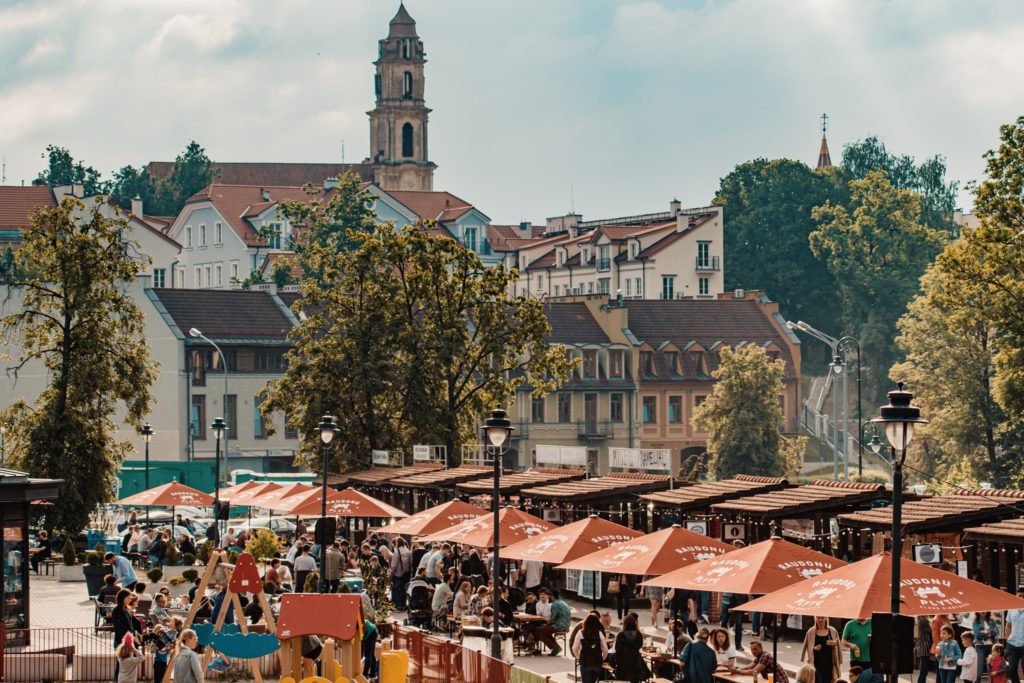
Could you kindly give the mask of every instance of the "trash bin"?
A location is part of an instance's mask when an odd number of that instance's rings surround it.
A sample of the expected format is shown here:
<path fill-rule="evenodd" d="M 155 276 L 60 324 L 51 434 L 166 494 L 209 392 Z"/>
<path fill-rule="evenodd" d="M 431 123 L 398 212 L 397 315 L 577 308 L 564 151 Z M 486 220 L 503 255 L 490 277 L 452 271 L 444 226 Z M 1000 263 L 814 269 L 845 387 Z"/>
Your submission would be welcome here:
<path fill-rule="evenodd" d="M 120 553 L 121 549 L 121 542 L 116 539 L 106 539 L 105 542 L 107 552 Z"/>
<path fill-rule="evenodd" d="M 91 529 L 87 531 L 87 546 L 90 551 L 95 549 L 96 545 L 105 543 L 106 539 L 104 533 L 95 529 Z"/>

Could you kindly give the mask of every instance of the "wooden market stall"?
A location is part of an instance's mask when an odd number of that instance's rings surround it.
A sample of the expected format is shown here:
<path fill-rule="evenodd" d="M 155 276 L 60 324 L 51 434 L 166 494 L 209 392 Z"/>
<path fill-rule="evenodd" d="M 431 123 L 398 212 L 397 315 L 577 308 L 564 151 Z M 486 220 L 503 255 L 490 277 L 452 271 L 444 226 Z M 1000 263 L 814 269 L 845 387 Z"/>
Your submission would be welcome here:
<path fill-rule="evenodd" d="M 585 479 L 586 471 L 582 469 L 572 468 L 547 468 L 539 467 L 520 472 L 505 474 L 501 477 L 499 492 L 505 498 L 519 494 L 524 489 L 537 487 L 567 481 Z M 460 496 L 489 496 L 493 489 L 493 481 L 490 477 L 486 477 L 460 483 L 455 487 Z"/>
<path fill-rule="evenodd" d="M 964 529 L 963 545 L 966 551 L 969 570 L 980 570 L 985 582 L 1009 592 L 1016 592 L 1017 588 L 1024 585 L 1024 517 L 1012 518 Z"/>
<path fill-rule="evenodd" d="M 786 478 L 756 476 L 740 474 L 730 479 L 717 481 L 693 482 L 672 490 L 643 494 L 638 496 L 652 514 L 652 527 L 656 529 L 676 523 L 683 524 L 704 522 L 706 532 L 722 538 L 721 524 L 715 524 L 707 527 L 711 505 L 728 500 L 790 487 Z"/>
<path fill-rule="evenodd" d="M 546 520 L 566 524 L 585 518 L 593 513 L 634 529 L 647 530 L 648 517 L 646 506 L 635 504 L 634 498 L 637 494 L 667 490 L 670 484 L 669 477 L 665 475 L 625 472 L 616 472 L 599 478 L 565 481 L 543 486 L 522 489 L 521 494 L 526 509 L 538 515 L 543 515 Z"/>
<path fill-rule="evenodd" d="M 443 464 L 431 462 L 421 462 L 408 466 L 377 466 L 364 470 L 340 475 L 336 480 L 337 484 L 333 483 L 329 474 L 328 484 L 334 488 L 355 487 L 390 504 L 405 510 L 409 510 L 404 489 L 397 489 L 391 486 L 394 480 L 427 472 L 439 471 L 443 469 Z"/>
<path fill-rule="evenodd" d="M 454 468 L 424 471 L 392 481 L 390 485 L 407 491 L 407 498 L 412 506 L 409 512 L 417 512 L 456 498 L 456 485 L 463 482 L 485 478 L 490 479 L 493 474 L 493 468 L 489 466 L 464 464 Z"/>

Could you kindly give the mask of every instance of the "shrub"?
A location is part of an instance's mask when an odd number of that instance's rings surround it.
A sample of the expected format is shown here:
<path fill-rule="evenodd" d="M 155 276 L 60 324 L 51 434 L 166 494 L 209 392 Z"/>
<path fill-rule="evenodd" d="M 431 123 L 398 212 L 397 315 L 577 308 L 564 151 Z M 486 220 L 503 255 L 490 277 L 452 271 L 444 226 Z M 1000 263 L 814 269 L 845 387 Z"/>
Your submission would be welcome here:
<path fill-rule="evenodd" d="M 69 536 L 62 548 L 63 563 L 67 566 L 72 566 L 76 563 L 77 555 L 72 539 Z"/>
<path fill-rule="evenodd" d="M 164 560 L 165 565 L 170 566 L 177 566 L 180 558 L 180 554 L 176 544 L 171 540 L 167 545 Z"/>
<path fill-rule="evenodd" d="M 169 585 L 176 587 L 189 582 L 187 578 L 183 576 L 177 576 L 171 577 L 168 580 Z"/>
<path fill-rule="evenodd" d="M 198 570 L 194 569 L 185 569 L 182 573 L 182 578 L 183 578 L 190 582 L 194 582 L 198 578 L 199 574 Z"/>
<path fill-rule="evenodd" d="M 163 576 L 163 571 L 160 567 L 156 567 L 150 570 L 145 574 L 149 579 L 151 583 L 155 584 L 159 582 Z"/>
<path fill-rule="evenodd" d="M 239 552 L 232 550 L 227 550 L 227 563 L 232 565 L 236 564 L 239 556 Z"/>
<path fill-rule="evenodd" d="M 98 567 L 102 565 L 103 554 L 96 552 L 91 552 L 86 555 L 86 564 L 91 567 Z"/>
<path fill-rule="evenodd" d="M 195 565 L 197 559 L 195 554 L 189 553 L 184 553 L 182 557 L 184 566 L 190 567 Z"/>
<path fill-rule="evenodd" d="M 101 557 L 105 554 L 106 550 L 106 543 L 98 542 L 94 548 L 94 552 L 98 553 Z"/>
<path fill-rule="evenodd" d="M 259 528 L 254 530 L 255 531 L 245 547 L 245 551 L 250 553 L 257 560 L 275 557 L 280 551 L 280 544 L 276 535 L 270 529 L 264 528 Z"/>

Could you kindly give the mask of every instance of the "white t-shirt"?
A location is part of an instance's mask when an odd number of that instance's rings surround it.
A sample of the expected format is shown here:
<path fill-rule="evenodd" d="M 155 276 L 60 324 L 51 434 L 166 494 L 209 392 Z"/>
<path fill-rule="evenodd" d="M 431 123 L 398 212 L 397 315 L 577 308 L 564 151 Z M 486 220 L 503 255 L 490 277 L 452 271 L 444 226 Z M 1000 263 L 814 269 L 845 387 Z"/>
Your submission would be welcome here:
<path fill-rule="evenodd" d="M 728 664 L 729 660 L 736 658 L 736 648 L 730 643 L 729 647 L 724 651 L 718 650 L 717 648 L 713 648 L 717 658 L 717 663 L 720 665 Z"/>
<path fill-rule="evenodd" d="M 535 560 L 528 560 L 524 562 L 525 580 L 525 584 L 526 588 L 534 588 L 540 585 L 542 579 L 543 567 L 543 563 Z"/>
<path fill-rule="evenodd" d="M 296 557 L 294 561 L 293 566 L 296 571 L 312 571 L 316 569 L 316 560 L 310 555 L 301 555 Z"/>
<path fill-rule="evenodd" d="M 538 616 L 542 616 L 546 618 L 550 618 L 551 610 L 551 603 L 538 601 L 536 604 L 536 612 Z"/>

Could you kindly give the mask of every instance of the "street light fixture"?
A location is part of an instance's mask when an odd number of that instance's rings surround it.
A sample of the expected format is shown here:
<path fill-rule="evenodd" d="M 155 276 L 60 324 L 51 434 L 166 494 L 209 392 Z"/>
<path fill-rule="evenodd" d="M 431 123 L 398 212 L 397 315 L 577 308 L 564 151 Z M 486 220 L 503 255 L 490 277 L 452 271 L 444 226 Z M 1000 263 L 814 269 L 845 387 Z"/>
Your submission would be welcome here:
<path fill-rule="evenodd" d="M 878 454 L 880 451 L 883 445 L 879 438 L 877 434 L 874 434 L 868 444 L 869 448 L 873 453 Z"/>
<path fill-rule="evenodd" d="M 320 438 L 322 442 L 322 495 L 321 515 L 319 526 L 320 568 L 318 586 L 319 593 L 326 593 L 326 581 L 325 577 L 326 561 L 327 524 L 326 519 L 328 487 L 327 480 L 328 476 L 329 446 L 338 428 L 334 417 L 330 415 L 324 415 L 318 427 Z"/>
<path fill-rule="evenodd" d="M 498 408 L 491 410 L 491 416 L 485 421 L 483 430 L 486 441 L 485 445 L 490 444 L 494 466 L 492 503 L 493 507 L 493 574 L 494 596 L 492 603 L 494 611 L 491 657 L 497 660 L 501 660 L 501 640 L 497 610 L 501 596 L 500 577 L 500 541 L 499 537 L 500 487 L 501 464 L 505 451 L 504 447 L 511 435 L 513 428 L 505 410 Z"/>
<path fill-rule="evenodd" d="M 221 439 L 226 433 L 227 429 L 224 421 L 222 417 L 216 417 L 211 425 L 211 429 L 215 437 L 215 478 L 214 501 L 214 526 L 216 530 L 217 540 L 218 546 L 221 538 L 220 521 L 221 512 L 219 495 L 220 483 L 220 445 Z"/>
<path fill-rule="evenodd" d="M 892 557 L 890 606 L 894 625 L 900 610 L 900 564 L 902 552 L 902 503 L 903 469 L 907 448 L 912 441 L 915 425 L 927 424 L 927 420 L 921 417 L 920 408 L 911 404 L 913 397 L 911 392 L 904 390 L 904 384 L 900 381 L 897 390 L 888 392 L 889 404 L 880 408 L 879 417 L 871 419 L 872 423 L 882 426 L 891 449 L 893 474 L 891 547 Z M 890 679 L 891 683 L 897 683 L 899 676 L 899 657 L 891 657 Z M 897 647 L 906 644 L 896 643 Z"/>
<path fill-rule="evenodd" d="M 146 422 L 140 431 L 140 435 L 145 444 L 145 490 L 149 490 L 150 486 L 149 473 L 149 446 L 154 433 L 150 424 Z M 148 529 L 150 520 L 149 515 L 149 506 L 146 507 L 146 523 Z"/>
<path fill-rule="evenodd" d="M 204 335 L 199 329 L 192 327 L 189 331 L 189 335 L 194 338 L 198 338 L 203 340 L 215 348 L 220 356 L 224 375 L 224 391 L 222 401 L 222 414 L 227 416 L 228 388 L 228 364 L 224 353 L 220 346 Z M 226 456 L 228 452 L 228 436 L 224 435 L 224 450 Z M 237 425 L 237 414 L 235 420 Z"/>
<path fill-rule="evenodd" d="M 5 426 L 0 426 L 0 467 L 3 467 L 5 463 L 5 436 L 7 431 Z"/>

